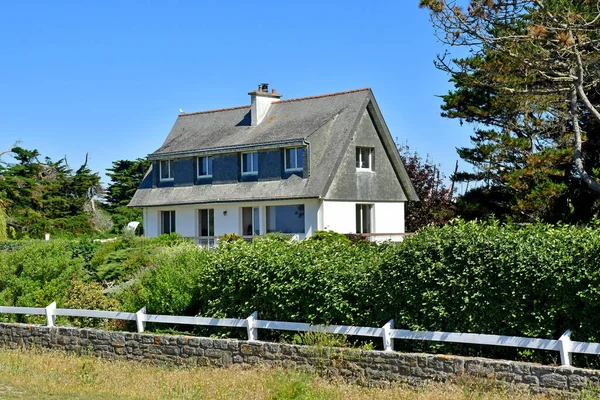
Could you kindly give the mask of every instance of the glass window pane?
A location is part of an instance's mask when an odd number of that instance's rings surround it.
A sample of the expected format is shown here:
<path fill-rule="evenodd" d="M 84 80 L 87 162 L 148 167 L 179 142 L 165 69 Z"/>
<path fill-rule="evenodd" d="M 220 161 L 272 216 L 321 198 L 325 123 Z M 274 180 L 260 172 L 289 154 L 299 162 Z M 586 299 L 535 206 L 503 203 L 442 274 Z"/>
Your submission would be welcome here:
<path fill-rule="evenodd" d="M 252 218 L 252 208 L 250 207 L 243 207 L 242 210 L 242 235 L 252 235 L 253 231 Z"/>
<path fill-rule="evenodd" d="M 304 147 L 303 149 L 302 147 L 297 149 L 297 153 L 296 162 L 297 162 L 296 167 L 300 169 L 304 168 L 303 167 L 303 157 Z"/>
<path fill-rule="evenodd" d="M 161 179 L 166 179 L 169 177 L 168 166 L 168 161 L 160 161 L 160 175 Z"/>
<path fill-rule="evenodd" d="M 361 212 L 362 216 L 362 232 L 360 233 L 369 233 L 369 214 L 368 209 L 366 205 L 362 205 L 361 208 L 362 208 Z"/>
<path fill-rule="evenodd" d="M 245 153 L 244 155 L 243 153 L 243 158 L 242 162 L 243 166 L 243 172 L 245 173 L 250 172 L 252 171 L 251 160 L 251 154 L 247 153 Z"/>
<path fill-rule="evenodd" d="M 291 169 L 296 168 L 296 154 L 295 149 L 287 149 L 286 152 L 287 153 L 286 166 L 287 169 Z"/>
<path fill-rule="evenodd" d="M 291 149 L 285 149 L 285 169 L 289 169 L 290 167 L 290 153 Z"/>
<path fill-rule="evenodd" d="M 208 156 L 210 157 L 207 157 L 207 175 L 213 176 L 212 175 L 212 164 L 213 160 L 212 156 Z"/>
<path fill-rule="evenodd" d="M 173 233 L 176 232 L 175 221 L 175 211 L 171 211 L 170 220 L 171 224 L 171 228 L 169 232 L 169 233 Z"/>
<path fill-rule="evenodd" d="M 198 175 L 201 176 L 205 175 L 205 159 L 204 157 L 200 157 L 198 160 Z"/>
<path fill-rule="evenodd" d="M 214 236 L 214 209 L 210 209 L 208 215 L 209 213 L 209 218 L 208 216 L 209 222 L 209 230 L 208 235 L 210 236 Z"/>
<path fill-rule="evenodd" d="M 304 205 L 291 205 L 287 206 L 273 206 L 267 207 L 267 232 L 298 233 L 305 233 L 304 219 Z"/>
<path fill-rule="evenodd" d="M 253 161 L 253 168 L 252 170 L 253 172 L 257 172 L 258 170 L 258 152 L 254 152 L 256 153 L 252 153 Z"/>
<path fill-rule="evenodd" d="M 253 209 L 254 217 L 253 215 L 254 229 L 254 234 L 259 235 L 260 233 L 260 214 L 258 206 Z"/>
<path fill-rule="evenodd" d="M 199 228 L 199 235 L 202 236 L 208 236 L 208 228 L 209 224 L 208 217 L 208 210 L 199 210 L 199 223 L 200 221 Z"/>

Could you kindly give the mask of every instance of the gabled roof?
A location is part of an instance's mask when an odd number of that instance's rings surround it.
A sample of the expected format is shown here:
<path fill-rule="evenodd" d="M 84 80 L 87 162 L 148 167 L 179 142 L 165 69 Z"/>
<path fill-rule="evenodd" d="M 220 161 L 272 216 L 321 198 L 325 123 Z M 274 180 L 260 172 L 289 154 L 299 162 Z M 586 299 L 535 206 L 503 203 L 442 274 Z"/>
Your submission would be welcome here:
<path fill-rule="evenodd" d="M 250 123 L 250 106 L 239 107 L 185 114 L 180 114 L 163 145 L 149 156 L 150 159 L 200 154 L 204 152 L 217 152 L 236 151 L 240 148 L 259 145 L 276 146 L 283 143 L 302 141 L 335 116 L 347 110 L 342 117 L 347 118 L 349 123 L 354 122 L 354 114 L 370 94 L 370 89 L 360 89 L 352 91 L 280 101 L 273 103 L 264 119 L 258 126 L 252 127 Z"/>
<path fill-rule="evenodd" d="M 130 206 L 141 207 L 255 200 L 314 198 L 324 198 L 365 108 L 372 117 L 406 197 L 398 200 L 419 200 L 404 168 L 392 137 L 388 130 L 370 89 L 359 89 L 345 92 L 281 101 L 273 103 L 263 121 L 255 127 L 250 125 L 250 106 L 185 114 L 180 114 L 162 146 L 148 157 L 153 160 L 184 157 L 205 154 L 230 153 L 244 150 L 274 148 L 290 145 L 317 142 L 327 147 L 311 154 L 311 175 L 307 180 L 294 177 L 285 180 L 264 182 L 240 182 L 228 184 L 153 188 L 148 175 L 132 199 Z"/>

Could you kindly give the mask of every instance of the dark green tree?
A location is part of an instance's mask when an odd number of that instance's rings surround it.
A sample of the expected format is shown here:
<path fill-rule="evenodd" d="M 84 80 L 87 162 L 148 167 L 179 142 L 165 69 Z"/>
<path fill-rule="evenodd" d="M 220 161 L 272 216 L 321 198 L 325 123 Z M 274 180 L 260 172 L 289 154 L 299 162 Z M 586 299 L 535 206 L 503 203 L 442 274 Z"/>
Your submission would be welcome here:
<path fill-rule="evenodd" d="M 143 179 L 152 162 L 146 159 L 139 158 L 135 160 L 119 160 L 112 163 L 112 167 L 107 169 L 107 174 L 111 180 L 107 188 L 106 201 L 113 206 L 126 206 L 130 201 Z"/>
<path fill-rule="evenodd" d="M 600 18 L 595 2 L 583 0 L 492 0 L 471 0 L 466 8 L 461 8 L 457 1 L 421 0 L 419 5 L 429 8 L 438 39 L 450 46 L 463 46 L 469 49 L 469 57 L 448 60 L 448 53 L 437 57 L 436 66 L 449 73 L 455 89 L 443 97 L 444 116 L 476 124 L 471 147 L 459 149 L 459 156 L 475 166 L 475 172 L 459 174 L 456 179 L 479 181 L 481 185 L 465 196 L 459 204 L 461 212 L 475 216 L 491 213 L 514 220 L 581 221 L 588 220 L 598 212 L 597 198 L 600 186 L 594 178 L 599 159 L 598 137 L 600 120 L 598 88 L 600 88 L 599 47 Z"/>
<path fill-rule="evenodd" d="M 119 160 L 112 163 L 112 167 L 107 170 L 107 174 L 111 180 L 107 189 L 106 198 L 114 225 L 114 232 L 119 233 L 130 221 L 142 221 L 142 210 L 137 208 L 128 208 L 127 206 L 138 188 L 150 167 L 151 163 L 148 159 L 139 158 L 135 160 Z M 138 231 L 142 231 L 143 227 L 139 224 Z"/>
<path fill-rule="evenodd" d="M 10 150 L 15 163 L 0 162 L 0 198 L 7 215 L 7 223 L 19 235 L 27 235 L 33 237 L 40 237 L 46 232 L 90 233 L 95 229 L 95 215 L 87 210 L 87 206 L 91 203 L 100 187 L 100 176 L 90 171 L 86 162 L 74 173 L 64 158 L 56 162 L 47 157 L 42 162 L 38 150 L 28 150 L 17 146 Z"/>
<path fill-rule="evenodd" d="M 407 202 L 405 213 L 405 230 L 408 232 L 415 232 L 421 228 L 428 225 L 442 225 L 450 220 L 454 215 L 454 205 L 450 186 L 444 183 L 444 176 L 440 171 L 440 167 L 429 160 L 429 158 L 424 159 L 416 152 L 412 151 L 406 143 L 397 147 L 406 170 L 414 186 L 420 201 L 416 202 Z"/>

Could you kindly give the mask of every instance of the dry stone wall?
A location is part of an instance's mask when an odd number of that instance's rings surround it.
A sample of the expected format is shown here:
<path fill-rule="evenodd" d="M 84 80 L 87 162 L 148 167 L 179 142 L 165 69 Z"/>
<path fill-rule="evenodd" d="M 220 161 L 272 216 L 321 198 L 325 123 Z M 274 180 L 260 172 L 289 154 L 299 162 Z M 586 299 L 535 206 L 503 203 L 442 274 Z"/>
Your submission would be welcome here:
<path fill-rule="evenodd" d="M 67 327 L 50 327 L 35 325 L 0 323 L 0 346 L 11 348 L 26 348 L 37 347 L 62 350 L 82 354 L 92 354 L 102 358 L 167 363 L 184 365 L 229 367 L 235 365 L 246 367 L 258 364 L 307 370 L 330 376 L 342 377 L 345 381 L 363 384 L 386 385 L 396 383 L 422 384 L 432 381 L 444 381 L 466 375 L 491 379 L 518 389 L 528 389 L 534 392 L 578 391 L 590 384 L 598 386 L 600 371 L 568 367 L 554 367 L 528 363 L 452 356 L 417 354 L 349 349 L 312 347 L 258 341 L 254 342 L 186 336 L 161 335 L 115 332 Z"/>

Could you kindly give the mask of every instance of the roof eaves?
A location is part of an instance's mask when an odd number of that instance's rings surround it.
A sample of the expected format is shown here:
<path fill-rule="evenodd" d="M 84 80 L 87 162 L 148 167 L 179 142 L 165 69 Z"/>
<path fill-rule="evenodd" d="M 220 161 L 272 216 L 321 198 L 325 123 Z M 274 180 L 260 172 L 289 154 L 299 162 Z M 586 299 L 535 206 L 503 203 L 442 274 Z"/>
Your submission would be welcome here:
<path fill-rule="evenodd" d="M 400 156 L 399 151 L 379 108 L 374 96 L 370 96 L 369 102 L 367 104 L 367 110 L 372 118 L 374 113 L 376 118 L 373 118 L 373 120 L 386 150 L 390 152 L 389 156 L 391 157 L 392 165 L 401 184 L 403 190 L 408 200 L 413 201 L 419 201 L 414 185 L 409 177 L 405 167 Z"/>
<path fill-rule="evenodd" d="M 304 138 L 295 138 L 286 140 L 271 142 L 237 145 L 217 147 L 175 152 L 170 152 L 152 153 L 148 155 L 148 160 L 156 160 L 174 158 L 179 158 L 204 155 L 209 154 L 219 154 L 232 153 L 242 151 L 246 151 L 272 149 L 283 147 L 285 146 L 300 145 L 304 144 Z"/>
<path fill-rule="evenodd" d="M 157 207 L 176 206 L 184 206 L 206 204 L 215 204 L 238 203 L 243 203 L 251 201 L 254 202 L 264 202 L 268 201 L 289 200 L 316 199 L 321 199 L 321 196 L 316 194 L 314 195 L 292 196 L 281 196 L 265 198 L 259 199 L 261 198 L 245 199 L 241 198 L 229 199 L 221 199 L 211 200 L 196 202 L 189 202 L 157 204 L 147 205 L 135 205 L 129 204 L 128 207 L 133 208 Z"/>

